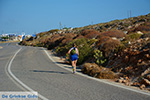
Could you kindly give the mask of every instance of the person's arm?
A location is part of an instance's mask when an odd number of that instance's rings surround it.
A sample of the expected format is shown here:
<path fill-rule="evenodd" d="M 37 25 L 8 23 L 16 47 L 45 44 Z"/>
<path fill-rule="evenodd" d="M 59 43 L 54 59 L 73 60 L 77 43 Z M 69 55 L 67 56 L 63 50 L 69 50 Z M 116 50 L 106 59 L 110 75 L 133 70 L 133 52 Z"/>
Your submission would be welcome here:
<path fill-rule="evenodd" d="M 71 49 L 66 53 L 69 54 L 70 54 L 71 50 Z"/>
<path fill-rule="evenodd" d="M 68 59 L 68 56 L 67 55 L 69 55 L 71 51 L 71 49 L 66 53 L 66 59 Z"/>
<path fill-rule="evenodd" d="M 77 47 L 77 54 L 79 57 L 79 52 Z"/>

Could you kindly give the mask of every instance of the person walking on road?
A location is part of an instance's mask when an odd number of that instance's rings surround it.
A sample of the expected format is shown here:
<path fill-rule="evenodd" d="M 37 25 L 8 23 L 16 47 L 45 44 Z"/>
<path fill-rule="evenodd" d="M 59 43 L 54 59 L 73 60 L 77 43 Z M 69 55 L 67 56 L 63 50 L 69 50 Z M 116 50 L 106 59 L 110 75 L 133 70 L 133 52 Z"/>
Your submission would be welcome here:
<path fill-rule="evenodd" d="M 73 72 L 75 75 L 76 70 L 76 66 L 77 60 L 79 56 L 79 53 L 78 48 L 77 48 L 75 43 L 74 43 L 72 48 L 70 48 L 70 51 L 69 49 L 68 54 L 70 54 L 71 63 L 72 63 Z"/>

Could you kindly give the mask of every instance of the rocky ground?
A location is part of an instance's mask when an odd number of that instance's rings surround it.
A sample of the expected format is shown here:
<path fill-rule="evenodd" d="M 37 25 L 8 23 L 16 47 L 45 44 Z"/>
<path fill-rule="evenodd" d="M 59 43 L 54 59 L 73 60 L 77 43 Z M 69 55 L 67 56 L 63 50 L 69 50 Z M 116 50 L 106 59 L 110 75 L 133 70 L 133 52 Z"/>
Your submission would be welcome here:
<path fill-rule="evenodd" d="M 118 52 L 118 54 L 115 53 L 109 60 L 109 61 L 106 67 L 98 66 L 97 64 L 93 63 L 86 63 L 81 66 L 82 70 L 82 72 L 91 76 L 102 79 L 115 79 L 114 81 L 125 84 L 125 85 L 138 87 L 141 89 L 147 90 L 150 91 L 150 38 L 148 37 L 144 38 L 141 38 L 135 41 L 130 43 L 128 47 L 121 52 Z"/>
<path fill-rule="evenodd" d="M 130 43 L 128 48 L 124 49 L 123 52 L 116 54 L 110 58 L 109 62 L 107 66 L 107 67 L 113 69 L 111 70 L 119 74 L 120 78 L 116 80 L 116 82 L 125 83 L 123 84 L 130 85 L 140 87 L 142 89 L 150 90 L 150 77 L 149 79 L 150 73 L 150 38 L 148 37 L 144 38 L 142 38 Z"/>

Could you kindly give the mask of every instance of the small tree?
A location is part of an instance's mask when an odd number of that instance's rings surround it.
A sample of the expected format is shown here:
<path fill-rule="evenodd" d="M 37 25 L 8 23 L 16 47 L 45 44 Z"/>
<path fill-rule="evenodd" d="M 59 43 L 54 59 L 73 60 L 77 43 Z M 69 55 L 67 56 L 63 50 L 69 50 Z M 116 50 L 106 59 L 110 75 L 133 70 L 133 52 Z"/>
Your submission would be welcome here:
<path fill-rule="evenodd" d="M 103 55 L 103 53 L 99 50 L 95 50 L 94 53 L 94 58 L 96 59 L 96 63 L 100 66 L 106 62 L 106 60 Z"/>

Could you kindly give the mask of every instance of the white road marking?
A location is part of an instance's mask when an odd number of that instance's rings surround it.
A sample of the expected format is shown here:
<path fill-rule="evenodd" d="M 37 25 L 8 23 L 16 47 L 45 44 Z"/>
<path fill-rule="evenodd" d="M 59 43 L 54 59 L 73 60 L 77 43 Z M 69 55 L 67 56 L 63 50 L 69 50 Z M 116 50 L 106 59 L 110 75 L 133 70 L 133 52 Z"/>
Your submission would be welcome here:
<path fill-rule="evenodd" d="M 30 92 L 34 92 L 35 91 L 26 85 L 15 76 L 11 71 L 11 66 L 13 61 L 16 56 L 21 50 L 23 48 L 20 48 L 20 49 L 16 51 L 16 52 L 11 59 L 7 67 L 8 74 L 11 75 L 8 77 L 10 77 L 17 82 L 24 88 L 30 91 Z M 42 99 L 43 100 L 50 100 L 40 94 L 38 92 L 38 97 Z"/>
<path fill-rule="evenodd" d="M 102 79 L 100 79 L 92 77 L 89 76 L 78 72 L 75 73 L 77 74 L 84 77 L 94 80 L 99 82 L 103 82 L 103 83 L 111 85 L 117 87 L 121 88 L 135 92 L 139 93 L 150 96 L 150 92 L 146 92 L 139 89 L 134 89 L 127 86 L 125 86 L 118 84 L 114 82 L 112 82 Z M 51 60 L 57 65 L 62 68 L 71 72 L 72 72 L 72 70 L 64 67 L 63 68 L 61 63 L 61 66 L 54 60 L 53 59 L 49 54 L 47 51 L 47 49 L 46 51 L 43 47 L 43 49 L 47 55 L 50 60 Z"/>
<path fill-rule="evenodd" d="M 7 43 L 6 46 L 7 46 L 11 43 Z"/>

